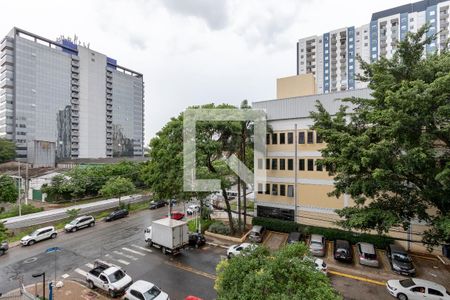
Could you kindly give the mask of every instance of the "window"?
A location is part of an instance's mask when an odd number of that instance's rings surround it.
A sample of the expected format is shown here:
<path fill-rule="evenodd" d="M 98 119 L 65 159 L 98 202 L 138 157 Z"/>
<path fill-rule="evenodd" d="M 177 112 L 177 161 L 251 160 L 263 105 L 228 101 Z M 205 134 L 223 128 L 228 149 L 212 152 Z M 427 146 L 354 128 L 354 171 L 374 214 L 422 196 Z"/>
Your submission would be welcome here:
<path fill-rule="evenodd" d="M 270 170 L 270 160 L 268 157 L 266 160 L 266 170 Z"/>
<path fill-rule="evenodd" d="M 293 133 L 292 132 L 288 132 L 288 136 L 287 134 L 288 140 L 288 144 L 293 144 Z"/>
<path fill-rule="evenodd" d="M 442 297 L 444 296 L 440 291 L 430 288 L 428 288 L 428 292 L 429 294 L 438 296 Z"/>
<path fill-rule="evenodd" d="M 305 133 L 303 132 L 299 132 L 299 139 L 298 143 L 301 144 L 305 144 Z"/>
<path fill-rule="evenodd" d="M 314 142 L 314 132 L 310 131 L 308 131 L 307 136 L 307 143 L 309 144 L 313 144 Z"/>
<path fill-rule="evenodd" d="M 293 159 L 288 159 L 288 170 L 293 170 Z"/>
<path fill-rule="evenodd" d="M 262 169 L 263 167 L 263 160 L 262 159 L 258 159 L 258 169 Z"/>
<path fill-rule="evenodd" d="M 314 169 L 314 160 L 312 159 L 308 159 L 307 161 L 308 171 L 313 171 Z"/>
<path fill-rule="evenodd" d="M 272 195 L 278 195 L 278 185 L 276 184 L 272 184 Z"/>
<path fill-rule="evenodd" d="M 285 159 L 280 159 L 280 170 L 285 170 Z"/>
<path fill-rule="evenodd" d="M 415 287 L 411 289 L 411 291 L 419 293 L 425 293 L 425 288 L 423 287 Z"/>
<path fill-rule="evenodd" d="M 304 171 L 305 169 L 305 159 L 299 159 L 299 169 L 300 171 Z"/>
<path fill-rule="evenodd" d="M 270 194 L 270 184 L 266 184 L 265 194 Z"/>
<path fill-rule="evenodd" d="M 280 196 L 286 196 L 286 186 L 282 184 L 281 186 L 280 184 Z"/>
<path fill-rule="evenodd" d="M 258 183 L 258 194 L 262 194 L 263 192 L 263 187 L 262 183 Z"/>
<path fill-rule="evenodd" d="M 323 143 L 323 138 L 322 140 L 321 134 L 320 136 L 317 132 L 316 134 L 316 143 Z"/>
<path fill-rule="evenodd" d="M 266 144 L 270 144 L 270 134 L 266 134 Z"/>
<path fill-rule="evenodd" d="M 280 139 L 280 144 L 285 144 L 285 133 L 280 133 L 280 137 L 279 135 Z"/>
<path fill-rule="evenodd" d="M 320 160 L 316 160 L 316 171 L 323 171 L 323 166 L 318 164 L 318 163 L 322 161 Z"/>
<path fill-rule="evenodd" d="M 277 135 L 278 134 L 274 133 L 272 135 L 272 144 L 278 144 L 277 139 Z"/>
<path fill-rule="evenodd" d="M 130 293 L 133 297 L 135 297 L 140 300 L 145 300 L 141 293 L 138 292 L 134 290 L 131 290 Z"/>
<path fill-rule="evenodd" d="M 273 170 L 277 170 L 277 159 L 272 159 L 272 165 L 271 169 Z"/>
<path fill-rule="evenodd" d="M 287 192 L 288 197 L 294 197 L 294 186 L 292 185 L 288 185 L 288 192 L 287 190 L 288 194 Z"/>

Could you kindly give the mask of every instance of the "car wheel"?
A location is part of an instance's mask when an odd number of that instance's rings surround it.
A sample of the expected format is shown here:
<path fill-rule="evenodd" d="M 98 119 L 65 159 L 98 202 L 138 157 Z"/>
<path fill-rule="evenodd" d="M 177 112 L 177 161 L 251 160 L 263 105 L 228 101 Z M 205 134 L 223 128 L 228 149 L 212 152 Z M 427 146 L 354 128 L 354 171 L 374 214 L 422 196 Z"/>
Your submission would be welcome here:
<path fill-rule="evenodd" d="M 112 290 L 109 290 L 109 295 L 111 298 L 115 298 L 116 296 L 116 292 Z"/>
<path fill-rule="evenodd" d="M 195 245 L 196 250 L 197 249 L 199 248 L 199 244 L 197 242 Z"/>
<path fill-rule="evenodd" d="M 4 249 L 0 249 L 0 256 L 4 255 L 5 254 L 5 250 Z"/>
<path fill-rule="evenodd" d="M 231 253 L 229 254 L 228 255 L 228 259 L 230 259 L 234 257 L 235 256 Z"/>
<path fill-rule="evenodd" d="M 88 281 L 88 287 L 91 289 L 95 289 L 95 286 L 93 282 L 92 281 Z"/>
<path fill-rule="evenodd" d="M 73 227 L 75 228 L 72 228 L 71 232 L 76 232 L 77 231 L 77 227 Z"/>
<path fill-rule="evenodd" d="M 148 246 L 151 247 L 153 246 L 153 242 L 151 240 L 148 242 Z"/>
<path fill-rule="evenodd" d="M 91 227 L 93 227 L 95 224 L 95 222 L 92 222 L 88 225 Z"/>
<path fill-rule="evenodd" d="M 405 294 L 401 293 L 400 292 L 397 296 L 398 299 L 401 300 L 408 300 L 408 298 Z"/>
<path fill-rule="evenodd" d="M 35 245 L 35 241 L 34 240 L 30 240 L 27 244 L 29 246 L 33 245 L 34 243 Z"/>
<path fill-rule="evenodd" d="M 165 247 L 160 248 L 162 249 L 162 252 L 165 256 L 167 253 L 167 251 Z"/>
<path fill-rule="evenodd" d="M 51 236 L 51 239 L 55 239 L 57 236 L 56 232 L 55 234 L 54 232 Z"/>

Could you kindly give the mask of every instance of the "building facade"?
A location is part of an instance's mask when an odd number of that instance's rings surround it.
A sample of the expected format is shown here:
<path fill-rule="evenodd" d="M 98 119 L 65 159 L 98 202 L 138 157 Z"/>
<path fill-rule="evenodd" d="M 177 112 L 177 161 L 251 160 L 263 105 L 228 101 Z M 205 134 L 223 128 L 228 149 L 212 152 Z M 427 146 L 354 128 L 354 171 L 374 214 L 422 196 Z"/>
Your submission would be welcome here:
<path fill-rule="evenodd" d="M 266 136 L 266 157 L 256 162 L 256 174 L 265 170 L 266 174 L 265 182 L 256 176 L 255 199 L 256 215 L 258 216 L 298 222 L 305 225 L 325 227 L 336 227 L 335 222 L 340 219 L 334 210 L 355 205 L 354 200 L 348 195 L 342 195 L 338 198 L 327 195 L 334 190 L 334 180 L 327 170 L 316 164 L 321 158 L 321 149 L 325 147 L 323 140 L 312 130 L 313 120 L 310 116 L 310 112 L 315 110 L 316 99 L 320 101 L 328 112 L 333 115 L 338 112 L 341 103 L 340 99 L 352 97 L 371 98 L 370 89 L 358 89 L 332 93 L 255 102 L 251 105 L 255 109 L 262 109 L 266 111 L 268 124 L 273 131 Z M 413 223 L 410 231 L 405 232 L 402 228 L 393 228 L 389 234 L 395 238 L 420 241 L 422 232 L 427 228 L 424 224 Z M 422 243 L 404 243 L 406 248 L 411 250 L 424 251 Z M 346 102 L 345 105 L 352 109 L 351 104 Z"/>
<path fill-rule="evenodd" d="M 58 160 L 74 158 L 96 158 L 122 156 L 143 156 L 144 91 L 143 75 L 118 65 L 117 61 L 84 46 L 78 45 L 67 39 L 53 41 L 14 27 L 0 43 L 0 137 L 12 140 L 16 143 L 17 157 L 38 165 L 46 163 L 34 160 L 44 152 Z"/>
<path fill-rule="evenodd" d="M 445 46 L 448 38 L 450 29 L 449 16 L 450 1 L 436 0 L 425 0 L 373 13 L 369 23 L 358 27 L 352 26 L 338 29 L 315 36 L 300 39 L 297 43 L 297 75 L 306 74 L 313 74 L 316 79 L 316 88 L 318 93 L 326 93 L 367 87 L 367 83 L 356 80 L 355 75 L 362 72 L 355 56 L 359 55 L 364 61 L 372 62 L 382 57 L 391 58 L 395 50 L 397 42 L 405 38 L 407 32 L 415 32 L 425 24 L 429 24 L 430 28 L 428 36 L 438 33 L 436 40 L 425 47 L 424 54 L 442 50 Z"/>

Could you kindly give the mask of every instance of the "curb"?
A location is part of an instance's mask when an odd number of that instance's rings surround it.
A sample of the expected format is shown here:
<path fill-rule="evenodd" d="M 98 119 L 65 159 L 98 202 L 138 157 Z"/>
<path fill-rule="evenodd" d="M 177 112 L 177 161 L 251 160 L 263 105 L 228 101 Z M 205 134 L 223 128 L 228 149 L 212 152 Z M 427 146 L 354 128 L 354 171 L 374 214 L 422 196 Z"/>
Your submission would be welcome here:
<path fill-rule="evenodd" d="M 227 246 L 215 243 L 207 242 L 205 243 L 210 246 L 219 247 L 224 249 L 228 249 L 230 247 L 228 246 Z"/>

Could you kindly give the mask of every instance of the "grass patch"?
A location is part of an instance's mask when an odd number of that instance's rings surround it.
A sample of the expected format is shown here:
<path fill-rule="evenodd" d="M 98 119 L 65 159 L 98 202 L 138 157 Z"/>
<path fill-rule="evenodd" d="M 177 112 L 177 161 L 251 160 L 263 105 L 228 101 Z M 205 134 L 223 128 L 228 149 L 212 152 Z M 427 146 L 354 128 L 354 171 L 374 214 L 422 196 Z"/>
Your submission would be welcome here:
<path fill-rule="evenodd" d="M 247 201 L 247 211 L 253 211 L 254 209 L 254 202 L 250 201 Z M 237 203 L 231 203 L 230 205 L 232 210 L 238 211 L 238 207 Z M 243 204 L 241 201 L 241 211 L 243 211 Z"/>
<path fill-rule="evenodd" d="M 36 207 L 30 204 L 25 204 L 21 206 L 21 214 L 24 215 L 43 211 L 45 209 Z M 18 206 L 14 206 L 13 208 L 6 212 L 0 214 L 0 219 L 2 219 L 19 216 L 19 208 Z"/>

